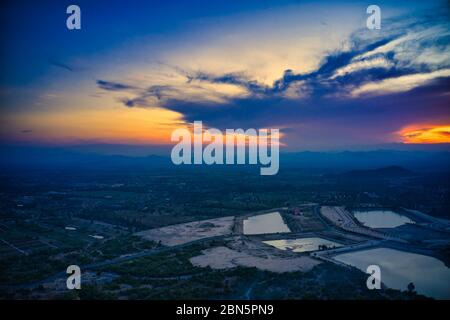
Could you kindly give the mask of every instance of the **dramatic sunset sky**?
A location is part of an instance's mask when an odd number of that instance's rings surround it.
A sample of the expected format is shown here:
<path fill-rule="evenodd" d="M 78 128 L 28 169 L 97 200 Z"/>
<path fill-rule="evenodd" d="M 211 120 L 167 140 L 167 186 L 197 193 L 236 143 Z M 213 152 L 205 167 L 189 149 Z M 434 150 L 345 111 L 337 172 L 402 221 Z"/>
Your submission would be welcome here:
<path fill-rule="evenodd" d="M 267 0 L 177 1 L 14 1 L 1 7 L 0 142 L 10 144 L 67 145 L 98 144 L 167 145 L 173 130 L 198 120 L 212 128 L 280 128 L 286 150 L 330 150 L 389 145 L 394 143 L 417 144 L 450 143 L 450 16 L 448 1 L 361 1 L 335 2 Z M 82 30 L 69 31 L 66 27 L 66 9 L 69 4 L 80 5 Z M 381 30 L 366 29 L 366 9 L 369 4 L 379 4 L 382 14 Z"/>

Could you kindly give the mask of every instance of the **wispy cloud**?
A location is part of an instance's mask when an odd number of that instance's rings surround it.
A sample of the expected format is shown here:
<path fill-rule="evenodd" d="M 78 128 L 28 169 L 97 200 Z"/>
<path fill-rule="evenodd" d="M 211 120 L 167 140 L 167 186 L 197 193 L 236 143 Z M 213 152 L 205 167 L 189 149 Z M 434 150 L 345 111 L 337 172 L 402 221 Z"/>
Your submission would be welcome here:
<path fill-rule="evenodd" d="M 377 82 L 373 82 L 365 84 L 359 87 L 352 91 L 352 96 L 357 96 L 365 94 L 386 94 L 396 92 L 401 92 L 408 91 L 412 89 L 417 87 L 422 86 L 432 81 L 438 80 L 440 78 L 450 77 L 450 69 L 445 69 L 427 73 L 420 73 L 407 75 L 394 78 L 390 78 Z"/>
<path fill-rule="evenodd" d="M 136 87 L 134 86 L 118 82 L 109 81 L 103 80 L 97 80 L 97 82 L 96 82 L 99 88 L 100 88 L 107 91 L 123 91 L 136 90 Z"/>
<path fill-rule="evenodd" d="M 448 79 L 450 75 L 450 25 L 445 17 L 433 16 L 411 18 L 398 18 L 384 21 L 382 31 L 376 32 L 360 29 L 353 32 L 341 47 L 325 53 L 317 67 L 309 72 L 297 72 L 288 68 L 271 85 L 258 81 L 248 70 L 221 73 L 210 70 L 193 70 L 188 67 L 164 65 L 166 77 L 159 77 L 156 83 L 142 83 L 142 89 L 127 83 L 98 80 L 96 85 L 103 90 L 119 92 L 130 96 L 118 100 L 127 107 L 158 107 L 180 112 L 186 122 L 201 120 L 213 126 L 278 126 L 293 131 L 302 132 L 305 137 L 314 132 L 319 136 L 325 125 L 340 130 L 342 135 L 355 135 L 355 130 L 366 130 L 371 137 L 388 136 L 402 126 L 414 121 L 415 115 L 433 118 L 441 116 L 449 102 Z M 392 117 L 385 120 L 385 128 L 381 129 L 376 122 L 387 116 Z M 424 115 L 424 100 L 426 96 L 428 114 Z"/>

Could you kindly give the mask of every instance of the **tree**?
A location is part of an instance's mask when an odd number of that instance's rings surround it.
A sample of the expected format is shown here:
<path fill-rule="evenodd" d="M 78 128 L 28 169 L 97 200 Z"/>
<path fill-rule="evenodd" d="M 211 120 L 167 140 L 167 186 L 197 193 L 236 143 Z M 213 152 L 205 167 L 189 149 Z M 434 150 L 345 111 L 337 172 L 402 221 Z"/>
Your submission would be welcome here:
<path fill-rule="evenodd" d="M 415 284 L 414 286 L 413 282 L 410 282 L 407 287 L 408 293 L 412 294 L 415 293 Z"/>

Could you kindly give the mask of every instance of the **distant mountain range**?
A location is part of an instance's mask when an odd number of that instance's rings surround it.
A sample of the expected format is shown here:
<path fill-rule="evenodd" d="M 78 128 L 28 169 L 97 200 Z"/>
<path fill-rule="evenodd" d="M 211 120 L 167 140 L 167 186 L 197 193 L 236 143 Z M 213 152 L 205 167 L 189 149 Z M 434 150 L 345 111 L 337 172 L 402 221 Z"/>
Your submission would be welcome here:
<path fill-rule="evenodd" d="M 313 152 L 280 153 L 280 170 L 289 170 L 293 168 L 313 169 L 330 169 L 342 171 L 352 170 L 346 174 L 353 176 L 375 175 L 379 174 L 397 176 L 406 175 L 413 171 L 450 171 L 450 151 L 411 151 L 380 150 L 376 151 Z M 91 152 L 71 150 L 60 148 L 24 147 L 0 146 L 0 168 L 60 168 L 75 167 L 96 169 L 123 168 L 169 168 L 174 167 L 169 156 L 152 155 L 135 157 L 119 155 L 107 155 Z M 383 169 L 371 170 L 375 168 Z"/>
<path fill-rule="evenodd" d="M 416 175 L 411 171 L 399 166 L 387 166 L 387 167 L 365 170 L 352 170 L 344 173 L 343 176 L 353 178 L 398 178 L 411 176 Z"/>
<path fill-rule="evenodd" d="M 377 150 L 375 151 L 354 151 L 332 152 L 305 152 L 282 154 L 280 168 L 285 167 L 294 167 L 309 168 L 347 170 L 363 170 L 387 167 L 401 167 L 408 170 L 433 171 L 450 171 L 450 151 L 409 151 L 387 150 Z M 388 170 L 396 171 L 392 168 Z"/>

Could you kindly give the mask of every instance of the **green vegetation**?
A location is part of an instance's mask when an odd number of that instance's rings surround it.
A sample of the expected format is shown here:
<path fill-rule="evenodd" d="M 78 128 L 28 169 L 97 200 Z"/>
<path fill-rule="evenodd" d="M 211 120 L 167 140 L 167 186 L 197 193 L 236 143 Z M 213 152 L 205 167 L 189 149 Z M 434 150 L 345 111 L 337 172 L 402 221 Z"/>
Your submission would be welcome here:
<path fill-rule="evenodd" d="M 165 277 L 178 276 L 188 274 L 193 274 L 201 272 L 203 269 L 195 267 L 189 261 L 190 258 L 200 254 L 201 254 L 202 245 L 192 245 L 182 249 L 173 251 L 155 254 L 150 256 L 136 259 L 100 269 L 103 271 L 113 272 L 123 276 L 142 277 Z"/>
<path fill-rule="evenodd" d="M 133 232 L 179 223 L 242 214 L 288 206 L 303 208 L 300 216 L 291 212 L 283 215 L 294 232 L 311 232 L 324 230 L 324 224 L 314 211 L 303 204 L 314 203 L 352 207 L 406 207 L 437 216 L 448 218 L 449 190 L 448 180 L 436 175 L 418 176 L 413 179 L 363 179 L 336 174 L 330 171 L 304 170 L 286 170 L 273 177 L 261 176 L 245 169 L 237 171 L 199 169 L 191 170 L 130 170 L 96 170 L 12 172 L 4 173 L 0 178 L 0 281 L 0 297 L 57 297 L 70 299 L 115 298 L 157 299 L 188 298 L 312 298 L 330 299 L 335 298 L 355 299 L 364 298 L 417 298 L 414 293 L 407 295 L 391 290 L 384 290 L 378 293 L 367 292 L 361 284 L 362 273 L 324 264 L 307 273 L 294 273 L 278 274 L 243 268 L 220 271 L 192 266 L 189 260 L 209 245 L 199 244 L 162 252 L 158 244 L 133 236 Z M 29 289 L 27 285 L 64 271 L 69 264 L 87 265 L 153 249 L 156 254 L 102 267 L 98 271 L 115 275 L 100 283 L 87 283 L 80 295 Z M 418 246 L 425 245 L 423 240 L 444 239 L 447 235 L 434 230 L 408 231 L 406 227 L 400 231 Z M 449 265 L 449 250 L 436 241 L 435 253 Z M 23 287 L 8 287 L 22 283 Z"/>

